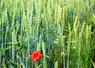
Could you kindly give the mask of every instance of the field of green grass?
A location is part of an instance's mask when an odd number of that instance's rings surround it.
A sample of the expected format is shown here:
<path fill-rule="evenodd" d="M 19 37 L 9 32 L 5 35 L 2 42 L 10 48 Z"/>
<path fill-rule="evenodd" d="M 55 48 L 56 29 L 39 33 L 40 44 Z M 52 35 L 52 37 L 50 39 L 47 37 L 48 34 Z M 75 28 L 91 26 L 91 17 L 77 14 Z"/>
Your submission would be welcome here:
<path fill-rule="evenodd" d="M 95 0 L 0 0 L 0 68 L 95 68 Z M 43 56 L 39 60 L 35 61 L 35 62 L 31 60 L 31 54 L 35 51 L 39 51 L 41 52 Z"/>

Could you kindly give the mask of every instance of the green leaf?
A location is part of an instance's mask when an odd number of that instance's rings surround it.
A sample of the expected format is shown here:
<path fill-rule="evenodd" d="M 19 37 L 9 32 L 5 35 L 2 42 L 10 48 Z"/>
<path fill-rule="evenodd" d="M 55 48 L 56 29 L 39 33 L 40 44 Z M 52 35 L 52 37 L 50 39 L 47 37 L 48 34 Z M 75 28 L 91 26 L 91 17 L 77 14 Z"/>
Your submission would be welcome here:
<path fill-rule="evenodd" d="M 7 50 L 12 48 L 12 46 L 5 48 L 0 48 L 0 54 L 2 54 Z"/>
<path fill-rule="evenodd" d="M 95 64 L 92 60 L 93 67 L 95 68 Z"/>

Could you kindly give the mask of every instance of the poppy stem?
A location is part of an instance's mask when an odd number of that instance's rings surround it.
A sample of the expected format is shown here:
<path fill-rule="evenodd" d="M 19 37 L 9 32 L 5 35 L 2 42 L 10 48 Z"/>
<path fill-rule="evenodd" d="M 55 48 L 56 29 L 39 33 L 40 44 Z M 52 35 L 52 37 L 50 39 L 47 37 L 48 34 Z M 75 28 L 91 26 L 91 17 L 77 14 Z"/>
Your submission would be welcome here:
<path fill-rule="evenodd" d="M 39 67 L 38 66 L 38 63 L 36 61 L 35 63 L 35 68 Z"/>

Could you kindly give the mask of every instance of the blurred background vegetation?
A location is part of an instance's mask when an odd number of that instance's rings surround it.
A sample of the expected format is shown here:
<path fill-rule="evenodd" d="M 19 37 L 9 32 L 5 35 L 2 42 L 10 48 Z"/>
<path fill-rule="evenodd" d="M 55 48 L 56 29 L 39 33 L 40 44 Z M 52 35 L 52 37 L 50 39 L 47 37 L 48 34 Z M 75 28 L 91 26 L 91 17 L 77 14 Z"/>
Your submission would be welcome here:
<path fill-rule="evenodd" d="M 95 23 L 95 0 L 0 0 L 0 68 L 95 68 Z M 43 57 L 40 61 L 34 62 L 30 61 L 30 54 L 37 49 L 43 53 Z M 93 34 L 90 33 L 92 32 Z"/>

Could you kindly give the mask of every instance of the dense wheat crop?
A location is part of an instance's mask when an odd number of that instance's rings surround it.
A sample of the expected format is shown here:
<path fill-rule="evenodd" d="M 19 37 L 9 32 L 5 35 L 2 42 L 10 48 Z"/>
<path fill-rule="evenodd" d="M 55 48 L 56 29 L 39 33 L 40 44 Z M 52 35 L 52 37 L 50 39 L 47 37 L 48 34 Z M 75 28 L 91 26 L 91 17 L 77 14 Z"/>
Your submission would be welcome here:
<path fill-rule="evenodd" d="M 95 0 L 0 0 L 0 68 L 95 68 Z M 31 56 L 31 54 L 35 51 L 37 51 L 39 56 Z M 29 58 L 32 57 L 34 58 Z M 37 62 L 36 60 L 37 58 Z"/>

